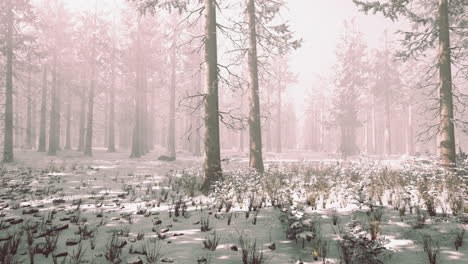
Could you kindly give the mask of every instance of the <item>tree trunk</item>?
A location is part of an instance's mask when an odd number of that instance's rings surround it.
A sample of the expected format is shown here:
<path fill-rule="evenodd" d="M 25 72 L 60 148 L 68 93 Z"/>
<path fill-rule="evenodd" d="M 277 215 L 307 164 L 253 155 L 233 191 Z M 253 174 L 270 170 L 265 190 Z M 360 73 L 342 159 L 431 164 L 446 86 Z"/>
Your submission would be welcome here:
<path fill-rule="evenodd" d="M 385 129 L 384 133 L 385 143 L 385 154 L 389 155 L 392 154 L 391 129 L 391 114 L 390 103 L 390 99 L 388 94 L 386 94 L 385 97 Z"/>
<path fill-rule="evenodd" d="M 216 15 L 216 7 L 215 0 L 205 0 L 205 51 L 206 73 L 206 86 L 205 109 L 205 161 L 204 166 L 205 178 L 203 183 L 201 189 L 207 195 L 211 189 L 214 182 L 222 178 L 222 172 L 220 156 L 220 144 L 219 121 L 218 83 L 217 47 L 217 36 L 216 32 L 217 28 Z"/>
<path fill-rule="evenodd" d="M 439 62 L 440 84 L 439 97 L 440 95 L 440 122 L 438 139 L 439 139 L 438 145 L 441 165 L 449 168 L 455 166 L 456 166 L 456 160 L 455 139 L 453 117 L 454 119 L 453 108 L 452 79 L 451 72 L 451 53 L 450 46 L 449 23 L 448 0 L 439 0 L 439 53 Z"/>
<path fill-rule="evenodd" d="M 69 150 L 71 149 L 71 106 L 72 102 L 71 97 L 71 89 L 72 88 L 68 87 L 67 92 L 68 93 L 67 100 L 66 119 L 66 141 L 64 149 Z"/>
<path fill-rule="evenodd" d="M 373 154 L 376 154 L 377 150 L 376 149 L 376 120 L 375 97 L 376 96 L 372 95 L 372 107 L 371 112 L 372 132 L 371 130 L 372 136 L 372 150 L 371 150 Z"/>
<path fill-rule="evenodd" d="M 33 108 L 32 110 L 32 105 L 31 76 L 31 69 L 29 68 L 28 72 L 27 91 L 27 110 L 26 129 L 26 133 L 25 144 L 28 149 L 32 148 L 32 140 L 33 142 L 32 135 L 32 114 Z"/>
<path fill-rule="evenodd" d="M 176 159 L 175 140 L 175 104 L 176 98 L 175 100 L 176 92 L 175 94 L 176 86 L 176 69 L 177 65 L 176 58 L 176 41 L 175 32 L 174 30 L 173 43 L 171 54 L 171 82 L 170 86 L 169 119 L 168 143 L 168 155 L 172 158 Z"/>
<path fill-rule="evenodd" d="M 34 149 L 36 148 L 37 126 L 37 112 L 36 114 L 37 106 L 37 101 L 35 96 L 36 95 L 32 96 L 32 113 L 31 120 L 32 118 L 31 127 L 31 148 Z"/>
<path fill-rule="evenodd" d="M 56 126 L 56 138 L 55 136 L 56 141 L 55 145 L 58 152 L 59 151 L 61 150 L 61 102 L 62 94 L 63 80 L 63 76 L 61 76 L 57 71 L 56 94 L 57 101 L 56 104 L 56 113 L 57 117 Z"/>
<path fill-rule="evenodd" d="M 266 147 L 267 151 L 272 151 L 272 129 L 271 122 L 272 124 L 271 115 L 271 92 L 270 85 L 268 85 L 267 88 L 267 100 L 268 114 L 268 118 L 266 121 L 266 133 L 267 131 L 266 138 Z"/>
<path fill-rule="evenodd" d="M 244 130 L 242 129 L 240 130 L 239 131 L 239 152 L 242 153 L 244 152 Z"/>
<path fill-rule="evenodd" d="M 91 52 L 90 71 L 91 69 L 90 82 L 91 80 L 88 98 L 88 111 L 86 132 L 84 150 L 84 155 L 88 156 L 92 156 L 93 152 L 93 136 L 94 106 L 95 82 L 97 81 L 96 72 L 96 60 L 95 62 L 96 56 L 96 35 L 94 35 L 92 39 Z M 97 2 L 96 0 L 95 5 L 94 26 L 96 26 L 97 14 Z"/>
<path fill-rule="evenodd" d="M 141 121 L 140 134 L 141 132 L 140 139 L 140 148 L 142 151 L 142 155 L 149 153 L 147 141 L 148 143 L 148 118 L 147 95 L 147 71 L 144 58 L 143 56 L 139 56 L 141 57 L 141 79 L 141 98 Z M 144 41 L 143 39 L 142 50 L 144 47 Z"/>
<path fill-rule="evenodd" d="M 281 116 L 282 100 L 281 87 L 281 83 L 278 84 L 277 101 L 278 99 L 277 106 L 277 153 L 281 153 L 282 151 L 282 137 L 281 132 L 282 134 L 282 128 L 281 124 L 282 120 Z"/>
<path fill-rule="evenodd" d="M 150 93 L 150 97 L 149 112 L 148 119 L 149 125 L 148 123 L 149 128 L 148 129 L 149 133 L 148 138 L 148 147 L 150 151 L 154 150 L 155 140 L 155 110 L 155 90 L 154 83 L 150 83 L 151 89 Z"/>
<path fill-rule="evenodd" d="M 321 106 L 320 111 L 319 129 L 319 151 L 324 151 L 324 131 L 323 124 L 324 120 L 323 115 L 323 109 Z"/>
<path fill-rule="evenodd" d="M 194 150 L 194 156 L 199 157 L 201 156 L 201 128 L 201 112 L 198 106 L 197 107 L 195 115 L 195 129 Z M 201 94 L 202 92 L 202 76 L 201 69 L 200 69 L 198 74 L 198 78 L 197 92 Z M 197 64 L 199 65 L 202 63 L 200 62 Z"/>
<path fill-rule="evenodd" d="M 247 9 L 248 14 L 249 36 L 248 65 L 249 70 L 250 110 L 249 118 L 250 152 L 250 167 L 255 169 L 261 173 L 264 171 L 262 148 L 261 121 L 260 111 L 259 92 L 258 70 L 257 51 L 256 19 L 255 2 L 254 0 L 248 0 Z"/>
<path fill-rule="evenodd" d="M 412 155 L 414 154 L 414 150 L 413 131 L 413 126 L 412 107 L 410 103 L 407 108 L 408 113 L 407 118 L 407 135 L 406 147 L 406 151 L 407 155 Z"/>
<path fill-rule="evenodd" d="M 13 42 L 14 20 L 13 6 L 11 0 L 10 0 L 8 10 L 6 10 L 7 14 L 7 19 L 6 52 L 7 57 L 6 68 L 6 89 L 5 100 L 4 133 L 4 139 L 3 162 L 5 163 L 14 162 L 13 141 Z"/>
<path fill-rule="evenodd" d="M 84 150 L 85 136 L 86 127 L 85 129 L 86 115 L 86 70 L 83 70 L 81 78 L 81 82 L 80 107 L 80 113 L 79 130 L 78 147 L 77 151 L 83 152 Z"/>
<path fill-rule="evenodd" d="M 51 95 L 51 107 L 50 111 L 49 134 L 49 145 L 48 154 L 53 156 L 57 154 L 57 126 L 58 120 L 57 103 L 58 103 L 56 91 L 57 89 L 57 53 L 54 49 L 53 60 L 52 80 Z"/>
<path fill-rule="evenodd" d="M 47 101 L 47 67 L 48 66 L 44 65 L 43 74 L 42 96 L 41 97 L 41 111 L 40 122 L 39 141 L 38 152 L 45 152 L 46 150 L 46 123 Z"/>
<path fill-rule="evenodd" d="M 93 152 L 92 150 L 93 142 L 93 124 L 94 106 L 95 80 L 96 77 L 95 68 L 94 56 L 93 57 L 92 55 L 91 68 L 91 81 L 89 93 L 88 98 L 88 109 L 87 124 L 85 138 L 84 154 L 87 156 L 92 156 Z M 94 55 L 94 47 L 93 49 L 93 55 Z"/>
<path fill-rule="evenodd" d="M 142 121 L 142 106 L 141 101 L 142 97 L 141 93 L 142 87 L 142 71 L 141 44 L 140 45 L 141 38 L 140 21 L 138 21 L 137 37 L 136 48 L 136 80 L 135 103 L 135 119 L 132 138 L 132 149 L 130 157 L 133 158 L 141 158 L 143 150 L 141 149 L 142 145 L 141 143 L 142 139 L 141 140 L 142 131 L 141 133 Z"/>
<path fill-rule="evenodd" d="M 108 142 L 107 151 L 110 152 L 114 152 L 116 151 L 115 146 L 115 72 L 114 59 L 113 57 L 111 66 L 112 68 L 111 78 L 110 95 L 109 117 L 108 126 L 108 139 L 107 144 Z"/>

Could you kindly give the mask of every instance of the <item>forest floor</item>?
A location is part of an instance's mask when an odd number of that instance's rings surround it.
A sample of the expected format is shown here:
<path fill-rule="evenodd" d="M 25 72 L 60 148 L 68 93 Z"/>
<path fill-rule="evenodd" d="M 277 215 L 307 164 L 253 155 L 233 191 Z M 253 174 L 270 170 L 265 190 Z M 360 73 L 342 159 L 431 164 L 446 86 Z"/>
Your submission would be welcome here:
<path fill-rule="evenodd" d="M 233 206 L 229 213 L 215 209 L 215 203 L 202 196 L 184 197 L 184 206 L 176 208 L 179 190 L 163 191 L 171 185 L 169 174 L 189 168 L 201 168 L 202 159 L 179 153 L 176 162 L 157 161 L 157 156 L 163 151 L 155 151 L 140 159 L 128 159 L 128 152 L 109 153 L 97 148 L 92 159 L 71 151 L 62 151 L 58 157 L 50 157 L 31 151 L 17 151 L 16 156 L 18 161 L 14 164 L 3 166 L 0 193 L 0 257 L 30 263 L 30 255 L 34 255 L 34 263 L 177 263 L 181 264 L 200 263 L 226 264 L 242 263 L 239 236 L 244 234 L 254 240 L 270 264 L 296 263 L 301 260 L 305 263 L 339 263 L 339 251 L 335 242 L 339 239 L 339 228 L 333 225 L 333 218 L 337 217 L 342 224 L 351 222 L 351 218 L 366 218 L 366 213 L 353 204 L 331 208 L 314 210 L 305 207 L 302 213 L 314 220 L 314 225 L 320 228 L 321 237 L 329 241 L 327 258 L 313 261 L 313 243 L 306 239 L 286 237 L 290 227 L 286 219 L 295 213 L 295 208 L 279 208 L 267 204 L 256 213 L 251 212 L 247 218 L 247 207 Z M 421 241 L 422 234 L 430 234 L 440 245 L 440 263 L 468 263 L 468 246 L 466 242 L 457 252 L 453 246 L 456 233 L 466 228 L 459 218 L 431 217 L 425 229 L 414 229 L 410 224 L 414 214 L 401 215 L 391 207 L 383 207 L 383 217 L 380 227 L 380 236 L 387 240 L 385 247 L 389 250 L 379 258 L 385 263 L 429 263 Z M 321 154 L 303 154 L 290 153 L 282 155 L 267 154 L 266 166 L 296 163 L 316 163 L 326 158 L 333 161 L 334 157 Z M 233 170 L 247 166 L 247 156 L 230 153 L 222 166 L 226 170 Z M 216 242 L 218 238 L 219 245 L 214 250 L 204 249 L 204 242 Z M 13 240 L 19 240 L 17 252 L 11 252 Z M 9 242 L 10 252 L 3 246 Z M 28 246 L 28 232 L 30 238 L 31 246 Z M 156 262 L 149 262 L 152 255 Z M 17 263 L 11 260 L 4 263 Z M 203 226 L 209 229 L 202 231 Z"/>

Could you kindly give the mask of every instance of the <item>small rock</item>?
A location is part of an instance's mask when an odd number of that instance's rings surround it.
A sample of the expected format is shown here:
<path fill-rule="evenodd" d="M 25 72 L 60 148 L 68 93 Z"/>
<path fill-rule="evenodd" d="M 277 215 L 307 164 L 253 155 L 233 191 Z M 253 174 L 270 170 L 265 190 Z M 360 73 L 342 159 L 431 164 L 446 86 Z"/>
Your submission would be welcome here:
<path fill-rule="evenodd" d="M 116 246 L 120 249 L 121 249 L 127 245 L 127 241 L 123 240 L 120 244 L 121 245 Z"/>
<path fill-rule="evenodd" d="M 49 231 L 54 232 L 59 232 L 65 230 L 69 228 L 69 225 L 67 224 L 63 224 L 65 225 L 59 225 L 54 227 Z"/>
<path fill-rule="evenodd" d="M 175 237 L 182 236 L 185 234 L 181 233 L 174 233 L 173 236 Z"/>
<path fill-rule="evenodd" d="M 238 247 L 234 245 L 230 247 L 231 251 L 238 251 Z"/>
<path fill-rule="evenodd" d="M 65 244 L 67 245 L 65 246 L 74 246 L 80 243 L 81 242 L 77 239 L 73 239 L 74 238 L 70 239 L 67 239 Z"/>
<path fill-rule="evenodd" d="M 172 263 L 175 261 L 172 259 L 168 258 L 164 258 L 160 261 L 164 263 Z"/>
<path fill-rule="evenodd" d="M 25 215 L 29 215 L 34 214 L 38 212 L 39 212 L 39 210 L 34 208 L 30 208 L 30 209 L 23 210 L 22 214 Z"/>
<path fill-rule="evenodd" d="M 5 241 L 7 241 L 11 239 L 12 237 L 13 236 L 9 236 L 5 237 L 0 237 L 0 242 Z"/>
<path fill-rule="evenodd" d="M 128 260 L 128 264 L 143 264 L 143 261 L 139 258 L 135 258 L 137 259 L 131 259 L 129 262 Z"/>
<path fill-rule="evenodd" d="M 63 199 L 55 199 L 52 201 L 54 205 L 56 205 L 60 204 L 65 203 L 65 200 Z"/>
<path fill-rule="evenodd" d="M 270 245 L 267 247 L 271 250 L 275 250 L 276 248 L 276 244 L 274 243 Z"/>
<path fill-rule="evenodd" d="M 15 219 L 9 222 L 11 223 L 9 224 L 14 225 L 19 224 L 24 222 L 24 220 L 22 219 Z"/>
<path fill-rule="evenodd" d="M 68 252 L 64 252 L 57 254 L 53 255 L 55 258 L 66 257 L 68 256 Z"/>

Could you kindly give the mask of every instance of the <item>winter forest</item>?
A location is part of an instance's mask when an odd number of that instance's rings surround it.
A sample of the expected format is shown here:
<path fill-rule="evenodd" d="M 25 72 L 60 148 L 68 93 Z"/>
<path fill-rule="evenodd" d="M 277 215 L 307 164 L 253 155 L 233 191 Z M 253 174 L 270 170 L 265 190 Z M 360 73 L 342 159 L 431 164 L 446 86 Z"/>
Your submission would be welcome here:
<path fill-rule="evenodd" d="M 148 264 L 165 263 L 188 264 L 301 264 L 321 263 L 359 264 L 468 263 L 468 248 L 465 233 L 468 227 L 468 85 L 468 4 L 466 0 L 19 0 L 0 0 L 0 144 L 3 154 L 0 166 L 0 264 L 105 264 Z"/>

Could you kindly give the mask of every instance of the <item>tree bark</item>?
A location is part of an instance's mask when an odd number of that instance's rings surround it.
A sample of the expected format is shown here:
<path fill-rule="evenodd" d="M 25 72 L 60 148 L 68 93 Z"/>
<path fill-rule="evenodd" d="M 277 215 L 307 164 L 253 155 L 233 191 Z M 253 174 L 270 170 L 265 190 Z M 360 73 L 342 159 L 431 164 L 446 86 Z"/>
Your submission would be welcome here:
<path fill-rule="evenodd" d="M 174 30 L 173 42 L 171 52 L 171 82 L 170 86 L 169 119 L 168 143 L 168 152 L 169 157 L 176 159 L 175 140 L 175 104 L 176 98 L 175 100 L 176 92 L 176 69 L 177 65 L 176 58 L 176 41 L 175 32 Z"/>
<path fill-rule="evenodd" d="M 266 138 L 266 147 L 267 151 L 272 151 L 272 127 L 271 122 L 272 124 L 271 115 L 271 92 L 270 85 L 268 85 L 267 88 L 267 100 L 268 114 L 268 118 L 266 121 L 266 133 L 267 131 Z"/>
<path fill-rule="evenodd" d="M 385 129 L 384 133 L 385 143 L 385 154 L 389 155 L 392 154 L 392 150 L 391 133 L 391 114 L 390 97 L 389 99 L 388 91 L 386 91 L 385 99 Z M 388 90 L 388 86 L 387 89 L 385 90 Z"/>
<path fill-rule="evenodd" d="M 109 117 L 108 126 L 108 142 L 107 151 L 112 153 L 116 151 L 115 146 L 115 71 L 114 58 L 113 56 L 111 65 L 112 69 L 111 76 L 111 84 L 109 93 L 110 93 Z"/>
<path fill-rule="evenodd" d="M 93 53 L 91 64 L 91 80 L 88 98 L 88 109 L 87 122 L 85 138 L 84 154 L 87 156 L 92 156 L 93 152 L 92 148 L 93 144 L 93 124 L 94 108 L 94 104 L 95 82 L 95 77 L 96 79 L 94 56 L 95 53 L 93 48 L 92 54 Z"/>
<path fill-rule="evenodd" d="M 452 79 L 451 70 L 451 59 L 449 23 L 448 0 L 439 0 L 439 62 L 440 84 L 439 92 L 440 100 L 440 122 L 438 139 L 439 139 L 438 145 L 441 165 L 450 168 L 456 166 L 456 161 L 455 138 L 453 118 L 454 118 L 453 109 Z"/>
<path fill-rule="evenodd" d="M 67 100 L 66 119 L 66 141 L 64 149 L 69 150 L 71 149 L 71 106 L 72 102 L 71 97 L 71 91 L 70 87 L 68 87 L 67 92 L 68 93 Z"/>
<path fill-rule="evenodd" d="M 205 0 L 205 51 L 206 73 L 206 88 L 207 90 L 205 100 L 205 157 L 204 168 L 205 178 L 201 188 L 204 194 L 208 194 L 212 188 L 212 184 L 216 181 L 222 179 L 222 172 L 220 156 L 220 144 L 219 121 L 218 83 L 217 47 L 217 38 L 216 5 L 215 0 Z"/>
<path fill-rule="evenodd" d="M 414 149 L 413 130 L 413 118 L 412 107 L 410 103 L 407 108 L 407 113 L 408 111 L 407 118 L 407 129 L 406 151 L 407 155 L 413 155 L 414 153 Z"/>
<path fill-rule="evenodd" d="M 373 154 L 376 154 L 377 150 L 376 149 L 376 118 L 375 99 L 375 95 L 372 95 L 372 105 L 371 114 L 372 132 L 371 130 L 372 138 L 372 150 L 371 150 Z"/>
<path fill-rule="evenodd" d="M 14 21 L 13 4 L 10 0 L 8 10 L 6 10 L 7 14 L 7 19 L 6 52 L 7 57 L 6 70 L 6 84 L 5 105 L 4 128 L 4 139 L 3 162 L 5 163 L 14 162 L 13 141 L 13 41 Z"/>
<path fill-rule="evenodd" d="M 57 103 L 58 103 L 56 91 L 57 89 L 57 53 L 54 49 L 53 60 L 52 78 L 51 97 L 50 121 L 49 124 L 49 145 L 48 154 L 53 156 L 57 154 L 57 126 L 58 120 Z"/>
<path fill-rule="evenodd" d="M 80 115 L 79 128 L 78 149 L 76 149 L 80 152 L 84 152 L 85 135 L 86 127 L 85 129 L 86 117 L 86 70 L 83 69 L 83 70 L 81 78 L 81 82 L 80 107 Z"/>
<path fill-rule="evenodd" d="M 37 133 L 37 111 L 37 100 L 35 96 L 36 95 L 32 96 L 32 113 L 31 120 L 32 118 L 31 127 L 31 144 L 32 144 L 31 148 L 34 149 L 36 148 L 36 144 L 37 140 L 36 141 Z"/>
<path fill-rule="evenodd" d="M 141 46 L 141 36 L 140 21 L 138 21 L 137 37 L 136 46 L 136 80 L 135 103 L 135 119 L 132 138 L 132 149 L 130 157 L 133 158 L 139 158 L 143 155 L 142 144 L 141 145 L 142 140 L 141 138 L 142 134 L 141 130 L 142 124 L 142 97 L 141 93 L 142 87 L 142 69 Z"/>
<path fill-rule="evenodd" d="M 47 101 L 47 66 L 45 65 L 44 64 L 43 75 L 42 93 L 41 100 L 41 111 L 40 122 L 39 141 L 38 152 L 45 152 L 46 150 L 46 123 Z"/>
<path fill-rule="evenodd" d="M 247 16 L 249 28 L 249 39 L 248 62 L 249 73 L 250 107 L 249 119 L 250 151 L 250 167 L 255 169 L 261 173 L 264 171 L 262 148 L 261 121 L 260 111 L 259 92 L 258 70 L 257 49 L 256 19 L 255 4 L 255 0 L 247 0 Z"/>
<path fill-rule="evenodd" d="M 198 106 L 197 107 L 195 114 L 195 133 L 194 146 L 194 150 L 193 152 L 195 157 L 200 157 L 202 153 L 201 152 L 201 112 Z M 197 83 L 197 91 L 200 95 L 202 92 L 202 71 L 200 68 L 197 78 L 198 79 Z M 201 59 L 199 59 L 199 61 L 198 65 L 200 65 L 201 61 Z M 199 56 L 196 57 L 199 58 Z"/>
<path fill-rule="evenodd" d="M 282 151 L 282 128 L 281 124 L 282 120 L 281 114 L 282 104 L 281 83 L 281 82 L 278 83 L 277 100 L 278 100 L 277 103 L 277 153 L 281 153 Z"/>
<path fill-rule="evenodd" d="M 90 82 L 91 80 L 88 98 L 88 111 L 86 132 L 84 150 L 84 156 L 92 156 L 93 152 L 93 129 L 94 113 L 94 109 L 95 83 L 97 78 L 96 75 L 96 41 L 97 36 L 94 34 L 92 38 L 91 48 L 91 52 L 90 71 L 91 69 Z M 97 13 L 97 1 L 95 1 L 94 27 L 96 27 Z"/>
<path fill-rule="evenodd" d="M 61 150 L 61 105 L 62 92 L 63 82 L 63 78 L 57 71 L 56 92 L 56 96 L 57 100 L 56 105 L 56 113 L 57 117 L 56 126 L 56 135 L 55 139 L 56 141 L 55 145 L 58 152 L 59 151 Z"/>
<path fill-rule="evenodd" d="M 28 71 L 27 92 L 27 110 L 26 129 L 26 133 L 25 144 L 28 149 L 32 148 L 32 140 L 33 142 L 32 133 L 32 110 L 33 112 L 32 105 L 32 101 L 31 80 L 31 69 L 30 67 Z"/>

